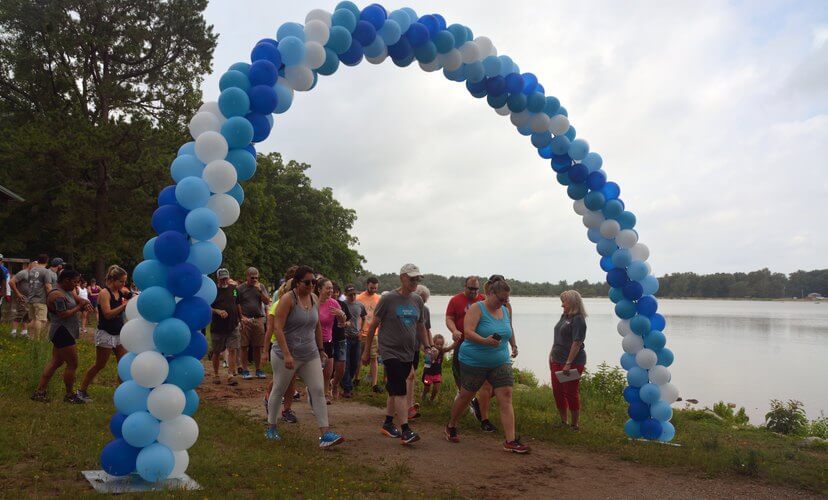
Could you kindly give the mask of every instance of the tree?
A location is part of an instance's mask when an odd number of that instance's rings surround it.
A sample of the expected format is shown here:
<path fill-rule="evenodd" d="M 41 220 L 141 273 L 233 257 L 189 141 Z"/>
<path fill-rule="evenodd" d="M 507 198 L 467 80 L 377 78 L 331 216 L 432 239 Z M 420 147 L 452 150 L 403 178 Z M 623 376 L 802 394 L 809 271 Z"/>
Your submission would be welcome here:
<path fill-rule="evenodd" d="M 149 223 L 156 195 L 169 177 L 167 168 L 179 144 L 187 140 L 183 124 L 201 102 L 201 75 L 209 70 L 217 37 L 202 16 L 208 0 L 3 0 L 0 7 L 0 182 L 23 194 L 28 202 L 0 215 L 7 235 L 6 249 L 29 256 L 50 248 L 81 268 L 92 265 L 100 279 L 107 262 L 132 263 L 140 259 L 142 243 L 150 231 Z"/>

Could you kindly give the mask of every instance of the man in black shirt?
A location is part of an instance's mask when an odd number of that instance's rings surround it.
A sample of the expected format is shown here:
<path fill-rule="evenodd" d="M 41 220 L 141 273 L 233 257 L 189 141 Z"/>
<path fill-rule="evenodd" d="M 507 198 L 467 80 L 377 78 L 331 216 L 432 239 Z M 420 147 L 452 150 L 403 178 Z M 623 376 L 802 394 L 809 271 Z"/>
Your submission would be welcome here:
<path fill-rule="evenodd" d="M 240 336 L 237 303 L 237 290 L 235 285 L 230 284 L 230 275 L 228 269 L 222 268 L 217 271 L 217 296 L 212 305 L 211 340 L 212 345 L 213 383 L 220 385 L 219 368 L 221 353 L 226 349 L 228 350 L 229 374 L 227 382 L 229 386 L 239 384 L 235 378 L 237 353 L 240 346 Z"/>

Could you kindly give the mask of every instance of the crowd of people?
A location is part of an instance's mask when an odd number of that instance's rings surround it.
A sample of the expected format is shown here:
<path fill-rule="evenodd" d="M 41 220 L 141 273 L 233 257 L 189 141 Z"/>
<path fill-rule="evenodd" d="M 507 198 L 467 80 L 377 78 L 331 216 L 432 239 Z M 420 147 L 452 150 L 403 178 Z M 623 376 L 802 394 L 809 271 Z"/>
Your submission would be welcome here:
<path fill-rule="evenodd" d="M 484 432 L 498 432 L 489 417 L 491 399 L 497 400 L 504 437 L 503 450 L 526 454 L 529 450 L 516 433 L 512 393 L 514 382 L 512 359 L 518 356 L 509 285 L 503 275 L 491 275 L 482 286 L 479 277 L 469 275 L 462 291 L 449 299 L 444 322 L 452 341 L 432 331 L 428 289 L 421 282 L 423 276 L 416 264 L 405 264 L 399 272 L 399 286 L 380 294 L 378 278 L 369 277 L 361 293 L 353 283 L 341 286 L 304 265 L 289 268 L 272 296 L 261 282 L 257 268 L 247 268 L 243 281 L 233 280 L 225 267 L 216 272 L 217 291 L 210 324 L 212 384 L 237 386 L 241 380 L 268 378 L 261 365 L 269 362 L 273 373 L 264 403 L 268 421 L 265 436 L 268 440 L 282 440 L 278 424 L 299 422 L 291 406 L 302 397 L 295 380 L 301 377 L 319 429 L 319 447 L 326 448 L 342 443 L 345 438 L 331 430 L 327 407 L 341 398 L 350 398 L 363 380 L 375 393 L 387 392 L 385 417 L 379 427 L 382 434 L 408 445 L 421 439 L 410 423 L 420 416 L 415 390 L 415 377 L 423 361 L 421 402 L 435 402 L 442 383 L 444 358 L 451 352 L 451 371 L 458 390 L 444 432 L 446 441 L 460 443 L 458 423 L 464 412 L 472 412 Z M 31 399 L 48 402 L 47 386 L 59 367 L 64 366 L 65 402 L 90 403 L 88 388 L 113 355 L 118 361 L 126 352 L 119 338 L 128 301 L 140 291 L 127 287 L 128 273 L 116 264 L 109 267 L 103 288 L 91 280 L 87 284 L 76 270 L 66 267 L 62 259 L 40 255 L 12 277 L 0 270 L 0 278 L 7 279 L 12 295 L 12 336 L 40 338 L 46 331 L 54 349 Z M 552 387 L 561 425 L 578 431 L 580 409 L 579 378 L 585 367 L 586 312 L 579 292 L 572 290 L 561 293 L 562 316 L 554 328 L 554 339 L 549 358 Z M 79 388 L 74 390 L 78 359 L 76 344 L 90 317 L 94 318 L 95 363 L 86 370 Z M 380 384 L 379 363 L 383 365 L 384 383 Z M 367 367 L 367 378 L 361 379 L 362 365 Z M 226 378 L 220 374 L 222 364 L 227 369 Z"/>

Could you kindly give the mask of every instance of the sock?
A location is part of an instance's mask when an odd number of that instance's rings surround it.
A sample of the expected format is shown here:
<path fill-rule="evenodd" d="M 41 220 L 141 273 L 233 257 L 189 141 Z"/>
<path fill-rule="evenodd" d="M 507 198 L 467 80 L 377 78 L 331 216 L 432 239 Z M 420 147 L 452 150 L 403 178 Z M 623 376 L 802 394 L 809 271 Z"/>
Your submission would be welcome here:
<path fill-rule="evenodd" d="M 28 335 L 28 331 L 27 329 L 23 329 L 21 332 L 22 335 Z"/>
<path fill-rule="evenodd" d="M 16 328 L 11 330 L 11 335 L 15 335 L 17 334 L 17 330 Z"/>
<path fill-rule="evenodd" d="M 410 431 L 410 428 L 408 423 L 405 423 L 401 425 L 401 429 L 403 432 L 407 432 Z"/>
<path fill-rule="evenodd" d="M 386 415 L 384 424 L 393 424 L 393 415 L 391 416 L 387 416 Z"/>

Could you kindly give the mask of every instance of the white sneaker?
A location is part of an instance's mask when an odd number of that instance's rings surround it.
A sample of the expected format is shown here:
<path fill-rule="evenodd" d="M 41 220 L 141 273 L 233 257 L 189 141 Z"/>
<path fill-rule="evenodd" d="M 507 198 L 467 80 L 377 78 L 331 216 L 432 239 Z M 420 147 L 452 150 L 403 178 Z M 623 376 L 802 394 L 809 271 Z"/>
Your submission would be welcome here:
<path fill-rule="evenodd" d="M 17 332 L 16 330 L 12 330 L 10 333 L 11 337 L 13 338 L 17 337 Z"/>

